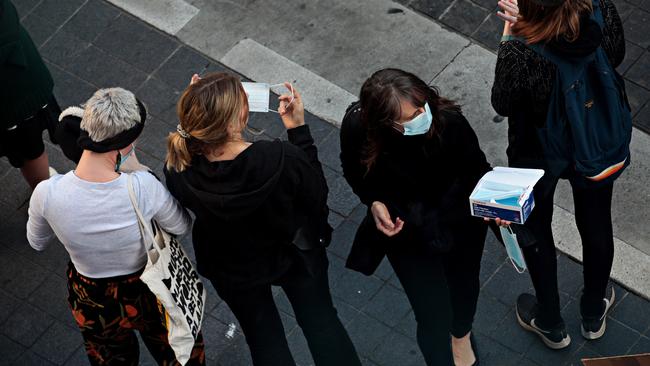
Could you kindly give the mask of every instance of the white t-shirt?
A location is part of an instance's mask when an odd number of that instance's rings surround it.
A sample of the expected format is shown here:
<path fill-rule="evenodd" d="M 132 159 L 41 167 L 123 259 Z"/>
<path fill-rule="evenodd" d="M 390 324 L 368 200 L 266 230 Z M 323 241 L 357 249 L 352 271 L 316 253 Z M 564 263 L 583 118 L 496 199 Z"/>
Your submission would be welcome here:
<path fill-rule="evenodd" d="M 55 235 L 66 248 L 77 271 L 85 276 L 93 278 L 103 278 L 131 274 L 142 268 L 146 263 L 146 256 L 136 215 L 130 200 L 128 190 L 128 175 L 123 173 L 113 181 L 102 183 L 89 182 L 78 178 L 72 171 L 64 175 L 56 175 L 38 185 L 34 191 L 30 201 L 27 229 L 27 239 L 33 248 L 40 251 L 45 249 Z M 155 219 L 163 229 L 173 234 L 182 235 L 190 228 L 191 218 L 156 178 L 147 172 L 140 171 L 132 174 L 134 188 L 140 209 L 147 220 Z"/>

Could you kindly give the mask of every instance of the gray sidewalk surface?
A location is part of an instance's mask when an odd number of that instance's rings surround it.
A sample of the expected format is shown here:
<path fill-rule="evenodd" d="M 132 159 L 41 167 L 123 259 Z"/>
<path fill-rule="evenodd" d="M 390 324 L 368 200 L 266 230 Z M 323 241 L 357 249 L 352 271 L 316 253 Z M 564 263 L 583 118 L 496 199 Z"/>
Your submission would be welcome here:
<path fill-rule="evenodd" d="M 55 93 L 62 107 L 82 103 L 99 87 L 120 86 L 133 90 L 147 105 L 151 115 L 138 145 L 138 157 L 160 176 L 165 152 L 164 136 L 176 126 L 174 105 L 189 76 L 211 61 L 210 71 L 223 70 L 224 66 L 102 0 L 14 0 L 26 25 L 40 48 L 55 79 Z M 11 169 L 5 159 L 0 159 L 0 320 L 0 365 L 87 365 L 80 334 L 66 304 L 65 268 L 69 259 L 61 245 L 53 245 L 42 253 L 31 250 L 24 235 L 29 191 L 18 170 Z M 558 266 L 563 314 L 573 341 L 570 347 L 561 351 L 548 350 L 534 337 L 516 324 L 512 306 L 518 293 L 532 289 L 528 274 L 518 275 L 510 265 L 503 249 L 490 234 L 486 243 L 481 272 L 482 288 L 474 327 L 483 365 L 579 365 L 580 358 L 650 352 L 650 302 L 615 284 L 618 301 L 608 319 L 608 331 L 601 340 L 587 342 L 579 335 L 578 300 L 582 284 L 581 265 L 560 253 Z M 308 112 L 307 121 L 317 142 L 330 189 L 331 221 L 336 230 L 329 250 L 331 291 L 340 315 L 366 365 L 424 365 L 415 340 L 415 322 L 404 292 L 387 262 L 383 263 L 375 275 L 367 277 L 344 268 L 344 262 L 357 226 L 365 214 L 365 208 L 353 194 L 341 175 L 338 157 L 338 129 Z M 203 330 L 206 341 L 208 365 L 251 365 L 246 343 L 232 314 L 209 285 L 209 296 Z M 306 343 L 284 294 L 279 289 L 275 296 L 293 353 L 300 366 L 313 364 Z M 251 114 L 250 125 L 266 132 L 261 138 L 281 138 L 285 135 L 279 120 L 273 114 Z M 51 164 L 62 173 L 74 168 L 55 147 L 47 145 Z M 143 346 L 141 356 L 142 364 L 155 364 Z M 182 243 L 191 252 L 191 238 L 185 237 Z M 233 323 L 237 327 L 231 338 L 227 332 Z"/>
<path fill-rule="evenodd" d="M 308 103 L 307 110 L 335 124 L 340 122 L 342 112 L 358 92 L 362 82 L 373 72 L 384 67 L 395 67 L 411 71 L 439 88 L 442 94 L 458 101 L 476 132 L 489 161 L 495 166 L 506 165 L 507 123 L 492 110 L 490 94 L 496 60 L 495 54 L 461 33 L 452 30 L 442 22 L 391 0 L 367 0 L 351 2 L 346 0 L 313 1 L 291 0 L 278 1 L 160 0 L 154 2 L 131 0 L 108 0 L 207 56 L 254 80 L 276 83 L 287 79 L 294 80 Z M 650 299 L 650 226 L 646 224 L 650 213 L 650 186 L 645 183 L 650 175 L 650 136 L 635 127 L 631 145 L 632 163 L 615 187 L 612 207 L 613 225 L 617 256 L 611 276 Z M 566 182 L 560 182 L 556 193 L 554 227 L 558 248 L 579 261 L 582 255 L 579 236 L 575 227 L 571 189 Z"/>

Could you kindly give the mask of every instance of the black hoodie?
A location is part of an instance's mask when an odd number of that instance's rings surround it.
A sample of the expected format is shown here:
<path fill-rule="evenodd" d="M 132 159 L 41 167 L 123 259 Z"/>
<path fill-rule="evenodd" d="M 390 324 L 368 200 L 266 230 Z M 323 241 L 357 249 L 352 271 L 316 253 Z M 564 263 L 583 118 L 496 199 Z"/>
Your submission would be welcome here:
<path fill-rule="evenodd" d="M 492 105 L 498 114 L 509 117 L 509 128 L 508 132 L 509 142 L 507 152 L 510 166 L 529 168 L 545 168 L 543 153 L 537 135 L 536 129 L 545 123 L 549 101 L 555 78 L 556 66 L 518 40 L 501 41 L 498 51 L 494 83 L 492 89 Z M 604 31 L 586 14 L 581 17 L 579 38 L 573 42 L 562 39 L 552 41 L 546 44 L 552 52 L 567 58 L 579 58 L 591 54 L 601 45 L 614 68 L 623 61 L 625 53 L 625 44 L 622 24 L 612 0 L 600 0 L 599 5 L 604 18 Z"/>
<path fill-rule="evenodd" d="M 198 268 L 201 274 L 224 286 L 243 287 L 271 282 L 286 273 L 296 258 L 296 248 L 291 244 L 296 230 L 309 222 L 317 222 L 320 227 L 327 226 L 327 209 L 326 202 L 328 189 L 308 125 L 288 130 L 289 143 L 278 140 L 255 142 L 233 160 L 227 161 L 211 162 L 201 155 L 195 156 L 190 167 L 180 173 L 165 169 L 166 182 L 171 193 L 184 206 L 192 211 L 196 217 L 192 233 Z"/>

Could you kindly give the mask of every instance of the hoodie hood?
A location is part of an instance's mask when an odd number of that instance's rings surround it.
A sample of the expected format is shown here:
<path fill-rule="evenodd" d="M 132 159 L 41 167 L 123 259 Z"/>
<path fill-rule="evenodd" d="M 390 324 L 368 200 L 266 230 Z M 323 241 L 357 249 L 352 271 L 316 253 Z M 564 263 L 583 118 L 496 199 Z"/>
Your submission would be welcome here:
<path fill-rule="evenodd" d="M 603 38 L 603 34 L 600 27 L 597 22 L 591 19 L 591 14 L 583 14 L 580 19 L 580 28 L 579 37 L 575 41 L 571 42 L 562 37 L 558 39 L 551 41 L 547 44 L 551 50 L 560 55 L 569 58 L 579 58 L 587 56 L 595 52 L 602 42 Z"/>
<path fill-rule="evenodd" d="M 185 170 L 182 174 L 182 178 L 187 184 L 189 191 L 197 198 L 197 202 L 213 215 L 225 221 L 229 221 L 249 214 L 261 206 L 277 186 L 284 166 L 284 147 L 280 141 L 262 141 L 253 144 L 241 153 L 233 160 L 228 161 L 210 162 L 203 156 L 196 156 L 192 162 L 192 168 Z"/>

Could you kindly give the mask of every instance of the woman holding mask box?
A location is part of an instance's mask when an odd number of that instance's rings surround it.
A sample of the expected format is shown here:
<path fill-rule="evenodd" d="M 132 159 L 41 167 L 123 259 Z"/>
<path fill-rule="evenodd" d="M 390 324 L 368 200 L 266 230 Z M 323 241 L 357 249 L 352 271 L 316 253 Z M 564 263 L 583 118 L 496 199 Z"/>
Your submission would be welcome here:
<path fill-rule="evenodd" d="M 469 212 L 468 197 L 481 176 L 490 169 L 473 130 L 455 103 L 440 96 L 435 89 L 411 73 L 393 69 L 384 69 L 373 74 L 362 86 L 359 102 L 349 107 L 341 127 L 341 158 L 344 175 L 353 190 L 370 209 L 358 231 L 347 263 L 348 267 L 368 275 L 373 273 L 383 258 L 387 256 L 407 295 L 416 316 L 418 343 L 428 365 L 450 365 L 465 366 L 478 364 L 475 346 L 470 337 L 479 289 L 479 271 L 487 224 L 480 219 L 471 217 Z"/>
<path fill-rule="evenodd" d="M 211 281 L 220 297 L 226 302 L 240 323 L 250 349 L 254 365 L 296 365 L 288 347 L 280 316 L 273 299 L 272 285 L 281 286 L 292 304 L 298 324 L 303 330 L 316 365 L 361 365 L 355 349 L 340 321 L 330 295 L 327 273 L 328 260 L 324 249 L 332 230 L 327 223 L 328 208 L 326 204 L 328 189 L 309 128 L 305 123 L 302 99 L 289 83 L 285 84 L 295 95 L 281 95 L 279 113 L 288 134 L 289 142 L 273 141 L 246 142 L 242 134 L 248 123 L 249 105 L 243 86 L 237 77 L 226 73 L 214 73 L 200 79 L 196 74 L 178 102 L 177 110 L 180 122 L 176 132 L 168 137 L 168 152 L 165 173 L 169 190 L 181 203 L 197 216 L 192 233 L 199 272 Z"/>
<path fill-rule="evenodd" d="M 494 108 L 499 114 L 509 118 L 507 156 L 511 167 L 545 169 L 545 175 L 536 185 L 533 192 L 536 206 L 524 226 L 513 226 L 524 255 L 536 294 L 523 293 L 517 298 L 516 311 L 519 324 L 526 330 L 538 335 L 545 345 L 553 350 L 569 347 L 571 339 L 562 316 L 558 284 L 556 250 L 552 228 L 555 189 L 560 179 L 568 179 L 572 187 L 576 223 L 583 244 L 584 288 L 580 301 L 581 333 L 584 338 L 591 340 L 602 337 L 606 329 L 607 314 L 615 299 L 615 291 L 608 284 L 614 256 L 614 247 L 611 208 L 613 191 L 613 180 L 587 184 L 572 162 L 558 172 L 555 155 L 547 153 L 549 144 L 539 137 L 544 135 L 544 130 L 553 130 L 547 123 L 547 115 L 553 112 L 552 101 L 558 97 L 555 88 L 561 77 L 558 72 L 560 65 L 572 64 L 582 65 L 603 50 L 610 68 L 622 64 L 625 54 L 625 42 L 622 22 L 612 0 L 505 0 L 498 3 L 502 10 L 498 15 L 505 20 L 502 40 L 499 46 L 491 99 Z M 625 94 L 621 83 L 617 83 L 610 88 Z M 580 91 L 584 95 L 594 95 L 585 87 Z M 592 107 L 594 100 L 585 104 L 585 111 Z M 599 92 L 595 103 L 602 105 Z M 591 73 L 586 80 L 591 83 L 594 78 Z M 620 131 L 608 131 L 613 136 Z M 607 70 L 603 74 L 613 74 Z"/>

